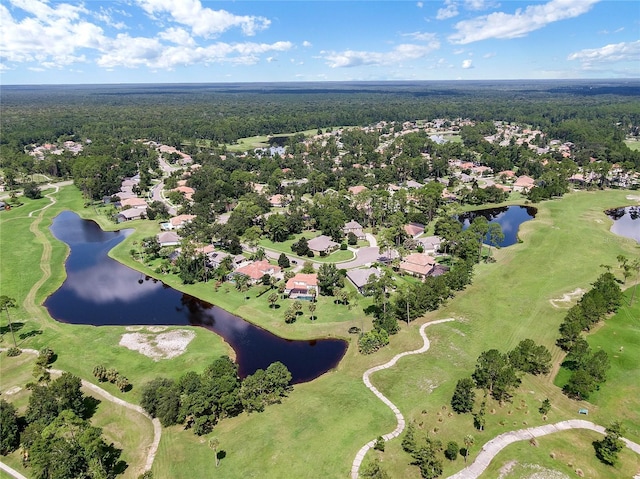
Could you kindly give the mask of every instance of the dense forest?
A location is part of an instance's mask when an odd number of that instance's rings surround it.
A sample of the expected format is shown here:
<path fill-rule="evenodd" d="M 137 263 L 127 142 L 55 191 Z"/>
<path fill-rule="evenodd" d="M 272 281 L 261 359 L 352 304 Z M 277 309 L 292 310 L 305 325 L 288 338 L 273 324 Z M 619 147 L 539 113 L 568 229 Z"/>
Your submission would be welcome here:
<path fill-rule="evenodd" d="M 240 138 L 346 125 L 362 126 L 380 121 L 406 121 L 421 118 L 469 118 L 479 121 L 500 120 L 530 124 L 562 140 L 595 145 L 615 146 L 628 130 L 640 124 L 640 103 L 629 100 L 640 95 L 639 82 L 582 82 L 539 81 L 535 82 L 467 82 L 270 84 L 150 85 L 3 87 L 0 96 L 3 107 L 1 144 L 3 149 L 16 153 L 34 142 L 57 141 L 66 138 L 114 139 L 120 141 L 145 138 L 176 146 L 189 139 L 207 139 L 217 143 L 232 143 Z"/>

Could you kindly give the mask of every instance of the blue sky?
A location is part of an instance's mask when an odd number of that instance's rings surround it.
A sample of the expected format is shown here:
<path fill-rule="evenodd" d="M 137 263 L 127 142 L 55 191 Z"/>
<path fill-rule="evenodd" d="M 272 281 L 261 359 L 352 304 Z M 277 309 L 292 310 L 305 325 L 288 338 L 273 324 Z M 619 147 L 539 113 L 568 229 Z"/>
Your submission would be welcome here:
<path fill-rule="evenodd" d="M 282 1 L 128 0 L 65 2 L 38 0 L 0 0 L 0 80 L 1 84 L 244 82 L 269 81 L 347 81 L 599 78 L 640 78 L 640 3 L 636 0 L 554 0 L 532 1 L 468 0 L 378 1 L 374 0 Z"/>

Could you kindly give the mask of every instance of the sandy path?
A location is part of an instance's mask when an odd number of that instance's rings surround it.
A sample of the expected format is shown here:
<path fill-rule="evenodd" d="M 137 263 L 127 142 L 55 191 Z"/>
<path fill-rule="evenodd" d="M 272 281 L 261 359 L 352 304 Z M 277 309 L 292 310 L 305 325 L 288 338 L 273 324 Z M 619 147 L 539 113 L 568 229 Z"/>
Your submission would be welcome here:
<path fill-rule="evenodd" d="M 405 427 L 405 420 L 402 414 L 397 407 L 376 388 L 370 383 L 370 375 L 375 372 L 380 370 L 387 369 L 395 365 L 399 359 L 405 356 L 423 353 L 427 351 L 430 347 L 430 342 L 424 330 L 429 326 L 455 320 L 452 317 L 447 319 L 438 320 L 423 324 L 420 328 L 419 332 L 423 339 L 423 345 L 420 349 L 400 353 L 395 356 L 385 364 L 373 367 L 367 370 L 363 375 L 363 381 L 368 388 L 384 403 L 391 409 L 396 417 L 397 422 L 397 426 L 392 432 L 382 436 L 385 441 L 398 437 L 403 431 Z M 352 464 L 351 475 L 352 479 L 357 479 L 359 475 L 359 469 L 366 454 L 374 445 L 377 439 L 373 439 L 362 447 L 358 452 Z"/>
<path fill-rule="evenodd" d="M 586 429 L 605 434 L 605 428 L 589 421 L 574 419 L 536 427 L 507 432 L 495 437 L 483 446 L 481 451 L 473 463 L 447 479 L 473 479 L 479 477 L 485 470 L 493 459 L 502 449 L 515 442 L 522 441 L 551 434 L 562 431 L 573 429 Z M 635 443 L 625 438 L 622 438 L 628 448 L 640 455 L 640 444 Z M 640 478 L 640 474 L 633 477 Z"/>
<path fill-rule="evenodd" d="M 32 286 L 24 300 L 23 305 L 25 309 L 29 312 L 32 317 L 37 318 L 42 318 L 42 313 L 35 301 L 36 295 L 40 288 L 51 276 L 51 267 L 50 263 L 52 250 L 51 244 L 39 227 L 46 209 L 56 203 L 55 199 L 52 195 L 56 194 L 59 190 L 58 186 L 55 186 L 55 191 L 44 196 L 52 202 L 39 210 L 36 210 L 30 213 L 29 218 L 34 213 L 38 211 L 40 212 L 36 219 L 30 224 L 30 230 L 39 242 L 43 245 L 43 249 L 40 261 L 40 268 L 43 274 L 39 280 Z"/>
<path fill-rule="evenodd" d="M 141 473 L 151 469 L 159 446 L 162 432 L 161 424 L 157 418 L 152 418 L 141 406 L 130 403 L 113 395 L 100 387 L 88 381 L 81 379 L 82 386 L 92 392 L 113 403 L 134 411 L 142 415 L 153 423 L 154 436 L 153 441 L 147 448 L 147 457 L 144 468 Z M 20 348 L 22 352 L 38 355 L 38 351 L 33 349 Z M 49 369 L 52 375 L 60 375 L 65 371 L 54 369 Z M 22 475 L 14 476 L 19 479 L 23 479 Z M 2 466 L 9 467 L 0 463 L 0 467 L 4 469 Z M 0 351 L 4 351 L 3 347 Z"/>

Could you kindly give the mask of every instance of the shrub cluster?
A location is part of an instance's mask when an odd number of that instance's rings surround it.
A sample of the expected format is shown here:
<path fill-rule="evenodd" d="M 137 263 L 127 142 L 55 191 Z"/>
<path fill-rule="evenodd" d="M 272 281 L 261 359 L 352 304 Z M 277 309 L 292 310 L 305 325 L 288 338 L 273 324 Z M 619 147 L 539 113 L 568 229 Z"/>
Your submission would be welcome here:
<path fill-rule="evenodd" d="M 132 386 L 127 378 L 118 372 L 115 368 L 111 368 L 107 369 L 104 365 L 96 365 L 93 370 L 93 375 L 101 382 L 109 382 L 116 385 L 120 391 L 124 392 L 130 390 Z"/>

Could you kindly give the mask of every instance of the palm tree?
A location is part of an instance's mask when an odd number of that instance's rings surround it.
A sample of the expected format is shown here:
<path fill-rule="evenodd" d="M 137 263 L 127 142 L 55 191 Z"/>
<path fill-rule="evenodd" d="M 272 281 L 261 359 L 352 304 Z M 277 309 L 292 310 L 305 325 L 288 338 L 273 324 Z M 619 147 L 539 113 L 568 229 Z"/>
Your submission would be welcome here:
<path fill-rule="evenodd" d="M 234 280 L 236 285 L 236 289 L 243 293 L 243 295 L 244 299 L 246 299 L 246 295 L 244 295 L 248 289 L 249 287 L 249 277 L 243 274 L 238 274 L 234 276 Z"/>
<path fill-rule="evenodd" d="M 465 463 L 467 460 L 467 455 L 468 457 L 470 447 L 474 444 L 474 437 L 470 435 L 466 435 L 464 438 L 465 450 Z"/>
<path fill-rule="evenodd" d="M 272 308 L 273 308 L 278 300 L 279 296 L 277 293 L 272 293 L 267 298 L 271 309 Z"/>
<path fill-rule="evenodd" d="M 316 303 L 312 302 L 311 301 L 308 305 L 309 311 L 311 314 L 311 319 L 313 322 L 314 318 L 314 313 L 316 309 L 317 305 Z"/>
<path fill-rule="evenodd" d="M 218 450 L 220 443 L 218 438 L 216 437 L 212 437 L 211 439 L 210 437 L 208 444 L 210 448 L 214 451 L 216 463 L 216 467 L 220 466 L 219 465 L 219 459 L 217 450 Z"/>
<path fill-rule="evenodd" d="M 13 308 L 17 306 L 14 298 L 11 298 L 3 294 L 0 298 L 0 310 L 4 310 L 7 316 L 9 322 L 9 326 L 12 336 L 14 344 L 14 347 L 17 347 L 16 339 L 15 338 L 15 334 L 13 330 L 11 319 L 9 313 L 9 308 Z"/>

